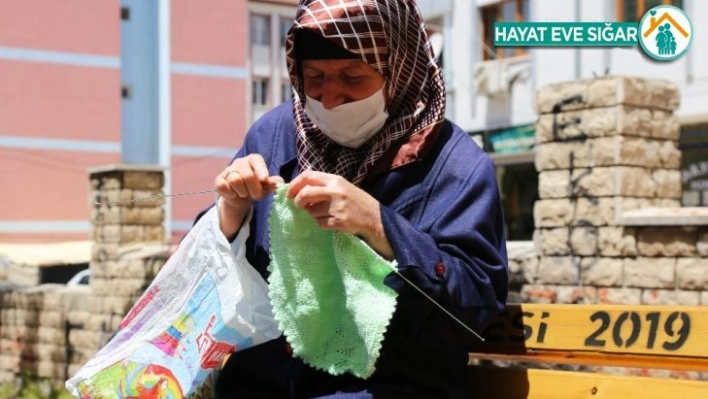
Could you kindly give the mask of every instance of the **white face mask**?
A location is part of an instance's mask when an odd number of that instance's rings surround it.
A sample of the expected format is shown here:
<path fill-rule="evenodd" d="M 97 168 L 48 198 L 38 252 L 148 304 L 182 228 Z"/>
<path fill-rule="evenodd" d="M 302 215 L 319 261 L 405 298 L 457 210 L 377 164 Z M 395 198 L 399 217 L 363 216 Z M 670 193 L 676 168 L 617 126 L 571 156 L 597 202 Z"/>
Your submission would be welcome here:
<path fill-rule="evenodd" d="M 388 118 L 388 114 L 385 109 L 386 105 L 383 91 L 384 85 L 380 90 L 365 99 L 340 105 L 330 110 L 326 109 L 322 103 L 306 96 L 305 111 L 312 122 L 316 124 L 319 129 L 331 139 L 340 145 L 351 148 L 359 148 L 382 128 Z"/>

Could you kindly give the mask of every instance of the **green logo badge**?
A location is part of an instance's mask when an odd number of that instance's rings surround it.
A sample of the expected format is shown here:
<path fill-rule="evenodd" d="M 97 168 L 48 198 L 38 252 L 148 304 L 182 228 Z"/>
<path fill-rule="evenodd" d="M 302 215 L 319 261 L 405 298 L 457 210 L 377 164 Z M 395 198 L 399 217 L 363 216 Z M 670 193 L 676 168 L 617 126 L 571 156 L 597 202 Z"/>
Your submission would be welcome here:
<path fill-rule="evenodd" d="M 639 44 L 648 55 L 657 61 L 669 61 L 681 57 L 688 49 L 692 41 L 692 27 L 689 17 L 679 8 L 668 5 L 660 5 L 651 9 L 644 15 L 639 23 L 633 22 L 495 22 L 494 27 L 494 39 L 493 43 L 495 47 L 633 47 Z"/>
<path fill-rule="evenodd" d="M 692 41 L 692 25 L 687 15 L 680 9 L 676 7 L 668 5 L 661 5 L 653 8 L 644 15 L 639 24 L 639 35 L 638 40 L 643 50 L 651 57 L 660 61 L 668 61 L 676 59 L 683 55 L 688 49 Z"/>

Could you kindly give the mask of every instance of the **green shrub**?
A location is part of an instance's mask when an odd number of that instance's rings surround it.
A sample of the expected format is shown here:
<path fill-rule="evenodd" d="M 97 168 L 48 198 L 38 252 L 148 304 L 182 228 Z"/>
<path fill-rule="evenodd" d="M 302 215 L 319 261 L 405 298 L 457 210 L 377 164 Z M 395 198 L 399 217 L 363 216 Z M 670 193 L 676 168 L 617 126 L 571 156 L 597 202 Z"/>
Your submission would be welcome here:
<path fill-rule="evenodd" d="M 23 375 L 15 381 L 2 384 L 0 384 L 0 399 L 72 399 L 74 398 L 62 385 L 54 384 L 47 380 L 35 378 L 29 375 Z"/>

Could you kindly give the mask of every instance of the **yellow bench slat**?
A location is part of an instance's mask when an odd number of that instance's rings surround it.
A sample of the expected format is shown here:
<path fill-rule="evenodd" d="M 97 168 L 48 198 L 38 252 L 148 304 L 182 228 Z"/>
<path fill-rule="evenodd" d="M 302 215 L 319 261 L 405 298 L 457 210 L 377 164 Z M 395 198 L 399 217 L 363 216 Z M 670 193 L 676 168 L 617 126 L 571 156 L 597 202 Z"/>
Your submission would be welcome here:
<path fill-rule="evenodd" d="M 476 397 L 507 399 L 616 399 L 620 398 L 665 399 L 671 398 L 690 399 L 708 399 L 708 382 L 646 377 L 633 377 L 581 372 L 529 369 L 510 369 L 491 367 L 470 367 L 469 380 Z"/>
<path fill-rule="evenodd" d="M 485 333 L 486 341 L 475 347 L 473 352 L 490 353 L 522 353 L 531 350 L 556 350 L 580 352 L 609 353 L 701 358 L 708 359 L 708 307 L 629 305 L 599 305 L 523 304 L 519 305 L 508 305 L 505 311 L 492 324 Z"/>
<path fill-rule="evenodd" d="M 474 365 L 476 360 L 554 364 L 621 367 L 693 371 L 708 371 L 708 362 L 705 358 L 637 355 L 631 354 L 597 353 L 587 352 L 540 350 L 530 350 L 524 353 L 516 354 L 490 353 L 471 353 L 469 364 Z"/>

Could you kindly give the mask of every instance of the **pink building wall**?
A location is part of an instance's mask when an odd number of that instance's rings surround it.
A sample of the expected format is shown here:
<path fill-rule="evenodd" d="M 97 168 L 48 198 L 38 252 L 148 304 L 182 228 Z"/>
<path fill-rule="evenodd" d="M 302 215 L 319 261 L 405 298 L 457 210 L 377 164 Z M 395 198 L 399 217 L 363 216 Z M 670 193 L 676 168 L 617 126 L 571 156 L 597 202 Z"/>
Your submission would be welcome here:
<path fill-rule="evenodd" d="M 0 45 L 19 48 L 40 49 L 87 54 L 118 56 L 120 51 L 119 0 L 64 0 L 60 1 L 50 0 L 2 0 L 2 13 L 0 13 Z"/>
<path fill-rule="evenodd" d="M 0 27 L 0 211 L 0 242 L 46 242 L 88 239 L 88 168 L 120 162 L 121 103 L 120 60 L 120 0 L 0 0 Z M 214 178 L 228 162 L 240 146 L 247 127 L 248 41 L 248 16 L 246 0 L 210 0 L 208 4 L 189 0 L 172 0 L 171 5 L 171 41 L 172 75 L 171 84 L 172 140 L 171 193 L 212 189 Z M 180 239 L 196 214 L 214 200 L 212 195 L 172 198 L 173 238 Z"/>
<path fill-rule="evenodd" d="M 1 242 L 41 242 L 88 239 L 88 167 L 120 160 L 120 153 L 110 150 L 120 139 L 120 70 L 110 64 L 116 64 L 120 53 L 119 0 L 64 0 L 60 2 L 50 0 L 2 0 L 0 16 L 0 139 L 0 233 Z"/>
<path fill-rule="evenodd" d="M 118 142 L 120 138 L 120 79 L 119 70 L 115 69 L 12 60 L 0 60 L 0 72 L 3 82 L 0 86 L 0 97 L 2 104 L 0 111 L 0 134 L 27 137 L 78 140 L 92 140 Z"/>
<path fill-rule="evenodd" d="M 226 166 L 241 144 L 247 128 L 246 107 L 247 94 L 248 20 L 247 1 L 212 0 L 206 8 L 203 3 L 190 0 L 173 0 L 171 8 L 172 38 L 172 63 L 184 63 L 197 66 L 205 71 L 204 75 L 176 73 L 172 74 L 172 137 L 173 145 L 188 149 L 195 146 L 210 147 L 207 155 L 184 156 L 172 155 L 172 193 L 207 190 L 213 188 L 214 178 Z M 177 197 L 172 199 L 173 239 L 179 241 L 198 212 L 213 203 L 214 195 L 206 195 Z M 211 73 L 208 67 L 216 67 L 226 71 L 219 74 Z M 231 76 L 241 73 L 242 77 Z"/>

